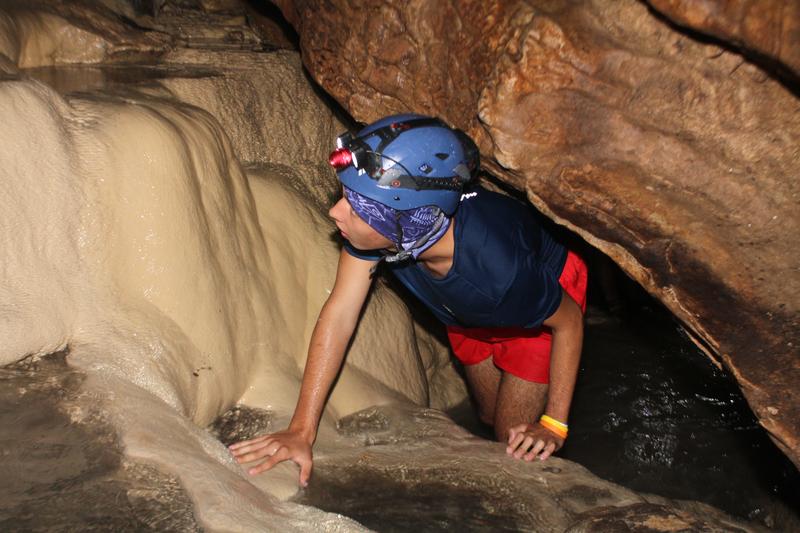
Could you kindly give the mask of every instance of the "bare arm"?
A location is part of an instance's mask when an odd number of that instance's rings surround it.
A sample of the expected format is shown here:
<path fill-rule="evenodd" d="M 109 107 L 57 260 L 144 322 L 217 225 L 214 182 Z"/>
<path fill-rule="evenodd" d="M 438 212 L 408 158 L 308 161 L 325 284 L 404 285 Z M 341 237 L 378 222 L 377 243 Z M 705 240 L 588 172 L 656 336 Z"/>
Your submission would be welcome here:
<path fill-rule="evenodd" d="M 557 311 L 542 323 L 551 328 L 552 338 L 548 399 L 543 413 L 566 424 L 572 399 L 579 366 L 583 337 L 583 318 L 579 305 L 562 289 L 562 299 Z M 543 460 L 562 447 L 565 440 L 543 426 L 532 422 L 510 428 L 507 452 L 518 458 L 522 457 L 528 461 L 537 456 Z"/>
<path fill-rule="evenodd" d="M 580 361 L 583 337 L 583 318 L 580 307 L 567 293 L 562 291 L 562 300 L 558 309 L 542 324 L 552 329 L 552 339 L 550 377 L 550 384 L 548 394 L 548 401 L 544 413 L 555 419 L 566 423 L 572 399 Z"/>
<path fill-rule="evenodd" d="M 257 474 L 271 468 L 280 462 L 290 459 L 300 466 L 300 483 L 305 486 L 310 476 L 312 461 L 311 448 L 315 439 L 325 403 L 333 383 L 341 367 L 347 345 L 352 335 L 371 284 L 370 269 L 374 263 L 356 258 L 342 250 L 339 261 L 335 284 L 331 294 L 321 310 L 310 341 L 307 360 L 297 405 L 289 427 L 284 431 L 233 444 L 230 448 L 239 463 L 243 463 L 268 458 L 249 470 L 249 474 Z"/>
<path fill-rule="evenodd" d="M 289 426 L 289 430 L 298 432 L 311 443 L 315 440 L 317 430 L 324 406 L 332 384 L 341 367 L 347 345 L 355 328 L 360 312 L 367 295 L 371 282 L 369 270 L 374 263 L 355 258 L 342 249 L 335 284 L 331 294 L 321 310 L 310 341 L 308 355 L 300 394 L 293 418 Z"/>

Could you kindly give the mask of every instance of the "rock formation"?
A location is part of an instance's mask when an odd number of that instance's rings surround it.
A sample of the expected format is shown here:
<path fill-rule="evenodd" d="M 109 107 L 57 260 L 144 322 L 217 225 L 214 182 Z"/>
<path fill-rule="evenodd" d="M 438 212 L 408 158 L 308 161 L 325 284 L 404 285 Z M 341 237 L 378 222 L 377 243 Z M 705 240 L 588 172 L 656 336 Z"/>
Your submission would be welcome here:
<path fill-rule="evenodd" d="M 649 3 L 676 22 L 722 40 L 699 39 L 637 1 L 446 0 L 441 2 L 278 0 L 284 14 L 299 33 L 304 62 L 315 79 L 358 120 L 367 122 L 388 113 L 412 111 L 439 115 L 473 135 L 479 142 L 486 170 L 526 194 L 539 209 L 601 249 L 682 320 L 701 346 L 735 376 L 762 424 L 796 464 L 800 464 L 800 272 L 798 268 L 800 234 L 800 105 L 793 79 L 800 50 L 797 1 L 653 1 Z M 744 56 L 734 46 L 745 47 Z"/>
<path fill-rule="evenodd" d="M 241 25 L 243 17 L 222 14 L 215 25 L 191 10 L 178 25 L 179 11 L 160 11 L 158 20 L 132 12 L 123 1 L 98 2 L 26 2 L 0 12 L 0 188 L 0 267 L 5 277 L 0 289 L 0 364 L 9 364 L 63 351 L 71 369 L 80 371 L 63 414 L 76 423 L 99 416 L 109 440 L 120 441 L 126 462 L 149 465 L 187 492 L 194 507 L 194 519 L 203 530 L 362 531 L 352 519 L 286 500 L 296 492 L 296 469 L 285 463 L 266 475 L 250 479 L 206 426 L 239 401 L 261 415 L 244 428 L 270 431 L 285 425 L 294 407 L 306 347 L 318 310 L 331 288 L 338 251 L 324 208 L 338 187 L 330 171 L 319 166 L 341 124 L 305 80 L 297 54 L 260 45 Z M 456 490 L 466 481 L 478 498 L 489 498 L 499 471 L 514 486 L 522 486 L 520 524 L 543 530 L 596 530 L 616 523 L 645 524 L 649 529 L 759 530 L 705 506 L 638 494 L 598 479 L 575 464 L 555 458 L 546 463 L 523 463 L 504 456 L 501 445 L 470 437 L 437 411 L 463 400 L 466 392 L 441 345 L 417 328 L 399 297 L 379 283 L 367 306 L 324 419 L 315 451 L 321 472 L 353 469 L 381 476 L 403 471 Z M 235 439 L 250 436 L 236 429 L 236 415 L 231 426 L 216 434 Z M 160 62 L 119 68 L 133 57 L 155 57 Z M 122 20 L 136 17 L 139 30 Z M 144 2 L 152 12 L 163 3 Z M 391 333 L 382 327 L 392 317 Z"/>
<path fill-rule="evenodd" d="M 242 50 L 228 45 L 209 50 L 180 47 L 162 55 L 160 63 L 125 70 L 100 68 L 19 70 L 23 57 L 36 66 L 117 61 L 104 52 L 86 57 L 82 49 L 114 50 L 124 39 L 108 31 L 80 33 L 56 2 L 39 9 L 29 2 L 23 11 L 2 12 L 3 19 L 24 30 L 7 36 L 6 74 L 0 83 L 2 215 L 0 221 L 5 282 L 0 290 L 0 363 L 7 364 L 67 349 L 69 363 L 86 372 L 83 410 L 94 404 L 117 430 L 129 459 L 154 463 L 176 475 L 191 494 L 198 520 L 213 531 L 233 520 L 245 530 L 260 530 L 276 516 L 284 516 L 280 530 L 354 526 L 350 521 L 270 499 L 245 479 L 222 445 L 201 429 L 242 398 L 271 411 L 280 425 L 292 411 L 308 341 L 317 314 L 330 289 L 339 250 L 323 207 L 336 187 L 331 171 L 321 167 L 335 136 L 343 127 L 308 83 L 296 52 L 277 51 L 244 59 Z M 444 348 L 417 332 L 401 299 L 382 285 L 377 288 L 350 350 L 350 360 L 331 399 L 326 423 L 363 408 L 392 401 L 446 407 L 463 400 L 465 392 Z M 285 477 L 259 478 L 267 493 L 295 492 L 296 482 L 289 466 Z M 86 13 L 99 26 L 119 23 L 102 9 Z M 394 316 L 397 326 L 390 336 L 384 333 L 380 316 Z M 61 94 L 33 79 L 38 76 L 76 93 Z M 78 34 L 83 45 L 52 37 Z M 78 406 L 70 411 L 76 421 L 85 417 Z M 429 382 L 442 384 L 431 392 Z"/>
<path fill-rule="evenodd" d="M 789 69 L 795 76 L 800 75 L 800 2 L 789 0 L 737 0 L 733 1 L 713 0 L 648 0 L 649 4 L 680 25 L 713 36 L 741 47 L 750 52 L 775 60 Z"/>

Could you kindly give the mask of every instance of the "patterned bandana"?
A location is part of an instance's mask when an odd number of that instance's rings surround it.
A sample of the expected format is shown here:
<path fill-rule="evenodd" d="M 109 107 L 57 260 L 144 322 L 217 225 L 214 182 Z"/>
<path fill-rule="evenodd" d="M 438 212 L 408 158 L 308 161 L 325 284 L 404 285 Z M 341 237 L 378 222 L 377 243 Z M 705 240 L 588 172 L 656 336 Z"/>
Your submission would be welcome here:
<path fill-rule="evenodd" d="M 347 200 L 358 216 L 379 233 L 394 243 L 400 251 L 395 254 L 389 254 L 384 259 L 388 262 L 401 261 L 410 257 L 416 258 L 440 239 L 449 228 L 451 220 L 437 206 L 425 206 L 408 210 L 396 210 L 344 187 L 344 193 Z"/>

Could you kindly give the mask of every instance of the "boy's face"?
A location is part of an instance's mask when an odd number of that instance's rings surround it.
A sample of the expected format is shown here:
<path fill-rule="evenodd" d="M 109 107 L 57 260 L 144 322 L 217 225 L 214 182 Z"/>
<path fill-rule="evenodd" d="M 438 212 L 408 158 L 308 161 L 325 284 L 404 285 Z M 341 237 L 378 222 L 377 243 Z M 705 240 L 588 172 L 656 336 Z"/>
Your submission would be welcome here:
<path fill-rule="evenodd" d="M 329 216 L 334 220 L 342 235 L 346 239 L 356 248 L 362 250 L 375 250 L 389 248 L 393 248 L 393 243 L 370 226 L 363 219 L 362 220 L 352 208 L 344 195 L 329 211 Z"/>

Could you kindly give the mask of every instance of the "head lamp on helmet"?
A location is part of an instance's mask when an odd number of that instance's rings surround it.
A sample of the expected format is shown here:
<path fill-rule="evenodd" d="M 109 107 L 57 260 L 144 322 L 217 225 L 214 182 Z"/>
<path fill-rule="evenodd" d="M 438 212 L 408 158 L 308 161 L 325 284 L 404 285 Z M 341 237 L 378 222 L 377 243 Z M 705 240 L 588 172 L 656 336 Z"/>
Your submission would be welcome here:
<path fill-rule="evenodd" d="M 449 216 L 456 210 L 463 185 L 470 180 L 478 167 L 478 151 L 471 139 L 462 132 L 451 128 L 439 119 L 410 114 L 387 117 L 366 127 L 355 135 L 346 132 L 337 139 L 337 149 L 330 156 L 330 164 L 336 169 L 340 181 L 348 188 L 394 209 L 405 210 L 427 205 L 437 206 Z"/>

